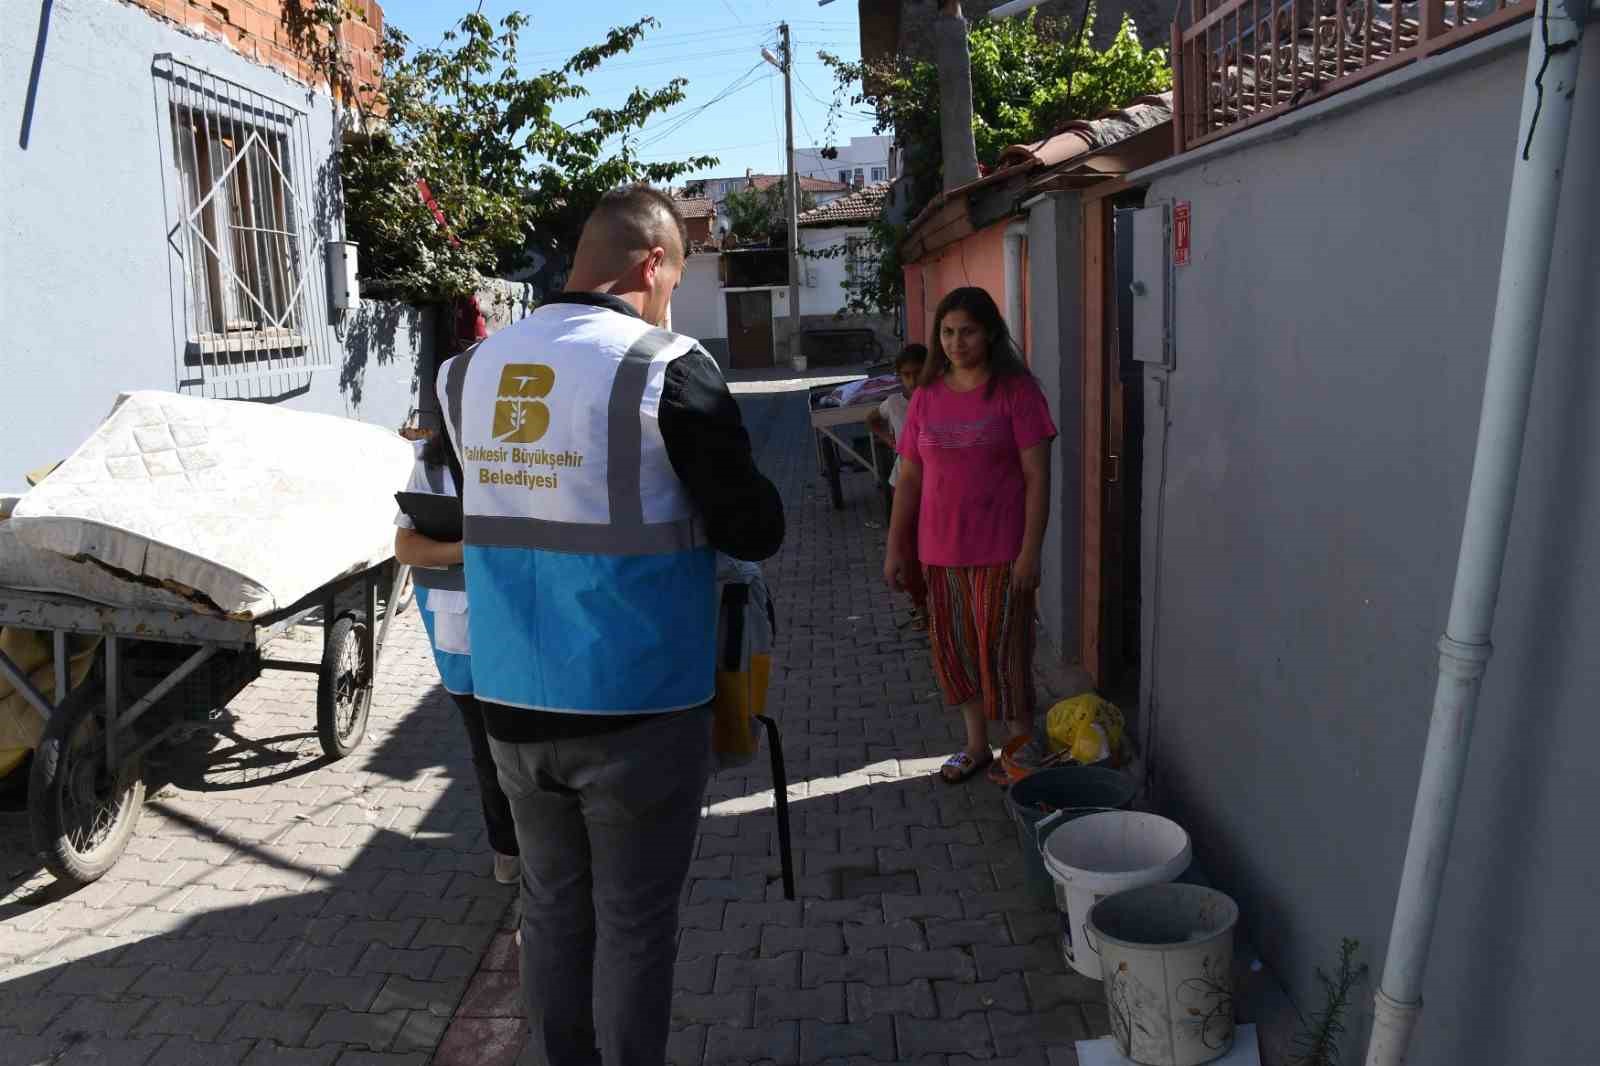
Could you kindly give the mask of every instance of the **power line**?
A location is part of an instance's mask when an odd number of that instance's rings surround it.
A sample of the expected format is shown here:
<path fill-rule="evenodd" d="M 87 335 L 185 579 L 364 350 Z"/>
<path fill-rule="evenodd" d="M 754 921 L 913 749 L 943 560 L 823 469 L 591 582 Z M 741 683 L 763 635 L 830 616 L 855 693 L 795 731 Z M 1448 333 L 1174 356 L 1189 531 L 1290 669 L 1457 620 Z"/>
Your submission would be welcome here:
<path fill-rule="evenodd" d="M 654 135 L 639 142 L 638 147 L 643 150 L 673 135 L 713 106 L 738 92 L 750 87 L 756 82 L 751 77 L 763 64 L 759 61 L 721 92 L 705 103 L 677 117 Z"/>

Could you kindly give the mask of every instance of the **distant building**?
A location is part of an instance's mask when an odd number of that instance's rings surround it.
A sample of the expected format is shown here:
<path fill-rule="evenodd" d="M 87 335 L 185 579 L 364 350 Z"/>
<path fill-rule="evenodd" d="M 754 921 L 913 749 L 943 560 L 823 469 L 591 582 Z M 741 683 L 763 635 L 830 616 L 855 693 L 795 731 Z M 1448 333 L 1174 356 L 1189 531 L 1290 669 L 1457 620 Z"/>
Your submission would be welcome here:
<path fill-rule="evenodd" d="M 714 231 L 717 212 L 715 203 L 705 196 L 689 196 L 682 193 L 673 193 L 674 204 L 684 217 L 689 237 L 690 252 L 716 246 L 721 236 Z"/>
<path fill-rule="evenodd" d="M 886 135 L 851 137 L 847 145 L 835 146 L 832 158 L 827 158 L 822 147 L 796 148 L 795 167 L 798 174 L 805 177 L 833 180 L 853 188 L 860 188 L 866 185 L 891 180 L 898 176 L 892 155 L 892 138 Z"/>

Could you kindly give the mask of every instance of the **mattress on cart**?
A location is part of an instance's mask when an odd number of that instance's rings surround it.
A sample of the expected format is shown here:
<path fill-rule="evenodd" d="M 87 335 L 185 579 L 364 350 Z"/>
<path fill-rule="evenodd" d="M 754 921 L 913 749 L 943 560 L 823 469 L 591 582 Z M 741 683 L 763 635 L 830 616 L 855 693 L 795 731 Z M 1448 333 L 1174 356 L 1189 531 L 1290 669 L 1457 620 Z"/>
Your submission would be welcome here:
<path fill-rule="evenodd" d="M 258 404 L 146 391 L 121 394 L 108 417 L 73 455 L 18 500 L 0 529 L 17 543 L 7 553 L 0 536 L 0 566 L 36 571 L 32 577 L 0 573 L 0 586 L 30 587 L 113 603 L 158 607 L 168 595 L 240 618 L 259 618 L 291 605 L 330 582 L 380 563 L 392 555 L 394 492 L 405 485 L 413 462 L 413 446 L 391 430 L 351 420 Z M 28 550 L 60 559 L 44 563 L 22 556 Z"/>
<path fill-rule="evenodd" d="M 62 593 L 106 605 L 189 612 L 212 609 L 191 592 L 156 584 L 129 580 L 90 560 L 75 559 L 30 547 L 16 536 L 9 518 L 22 494 L 0 491 L 0 598 L 10 589 L 47 593 Z"/>

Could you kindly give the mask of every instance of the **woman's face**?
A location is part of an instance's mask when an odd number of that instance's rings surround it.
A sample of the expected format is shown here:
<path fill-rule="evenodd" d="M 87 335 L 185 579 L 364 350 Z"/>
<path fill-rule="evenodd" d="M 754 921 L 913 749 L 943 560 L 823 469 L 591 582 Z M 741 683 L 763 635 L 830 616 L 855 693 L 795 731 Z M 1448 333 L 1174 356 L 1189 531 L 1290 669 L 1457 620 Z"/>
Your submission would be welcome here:
<path fill-rule="evenodd" d="M 961 369 L 973 369 L 983 366 L 988 360 L 988 337 L 979 323 L 966 310 L 952 309 L 945 314 L 940 323 L 939 338 L 943 351 L 954 366 Z"/>

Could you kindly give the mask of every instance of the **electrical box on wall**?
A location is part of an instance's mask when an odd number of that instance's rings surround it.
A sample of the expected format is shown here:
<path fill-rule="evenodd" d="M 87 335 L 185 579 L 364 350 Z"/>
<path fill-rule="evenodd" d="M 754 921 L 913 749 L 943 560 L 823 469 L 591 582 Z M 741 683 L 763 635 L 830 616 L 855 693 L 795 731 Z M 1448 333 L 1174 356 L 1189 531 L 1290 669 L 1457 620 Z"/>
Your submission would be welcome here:
<path fill-rule="evenodd" d="M 1119 228 L 1126 222 L 1131 230 L 1132 269 L 1128 292 L 1132 299 L 1130 356 L 1134 361 L 1172 368 L 1174 361 L 1172 306 L 1173 273 L 1171 248 L 1172 218 L 1170 205 L 1161 204 L 1141 209 L 1118 213 L 1117 222 Z"/>
<path fill-rule="evenodd" d="M 346 241 L 326 241 L 325 246 L 329 273 L 330 293 L 330 307 L 335 310 L 346 311 L 354 309 L 360 302 L 358 275 L 358 244 Z"/>

